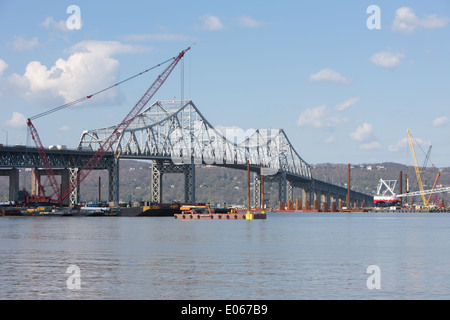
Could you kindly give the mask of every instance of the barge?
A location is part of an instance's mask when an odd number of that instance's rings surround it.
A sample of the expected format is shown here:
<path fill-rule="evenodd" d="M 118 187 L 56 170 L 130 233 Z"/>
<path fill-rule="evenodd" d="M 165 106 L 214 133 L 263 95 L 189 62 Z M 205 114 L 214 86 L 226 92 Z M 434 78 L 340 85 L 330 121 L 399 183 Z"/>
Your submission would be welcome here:
<path fill-rule="evenodd" d="M 234 208 L 212 208 L 208 205 L 188 205 L 180 207 L 181 213 L 174 214 L 174 219 L 185 220 L 245 220 L 262 219 L 266 219 L 266 214 L 262 212 L 239 211 Z"/>

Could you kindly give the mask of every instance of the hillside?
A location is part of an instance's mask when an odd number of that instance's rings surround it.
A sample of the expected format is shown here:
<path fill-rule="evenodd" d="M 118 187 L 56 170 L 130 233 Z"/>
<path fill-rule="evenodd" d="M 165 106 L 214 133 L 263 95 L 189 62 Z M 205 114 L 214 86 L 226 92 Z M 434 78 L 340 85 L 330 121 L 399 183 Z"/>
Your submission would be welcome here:
<path fill-rule="evenodd" d="M 247 191 L 246 171 L 224 168 L 203 166 L 196 168 L 196 197 L 198 202 L 207 202 L 218 204 L 224 203 L 237 205 L 246 203 Z M 396 163 L 377 163 L 373 164 L 367 164 L 351 165 L 351 189 L 372 195 L 376 193 L 377 186 L 380 179 L 389 180 L 398 180 L 400 171 L 408 175 L 410 191 L 418 190 L 414 168 Z M 146 201 L 150 200 L 151 162 L 145 161 L 121 160 L 120 165 L 120 200 L 124 202 L 137 201 Z M 107 200 L 108 194 L 108 175 L 106 171 L 93 171 L 81 185 L 81 201 L 98 201 L 99 187 L 99 176 L 101 180 L 101 200 Z M 314 178 L 345 187 L 347 182 L 347 164 L 338 164 L 324 163 L 312 165 L 312 172 Z M 163 174 L 163 202 L 184 201 L 184 176 L 180 174 Z M 265 183 L 265 198 L 269 205 L 276 206 L 278 199 L 278 187 L 273 183 Z M 425 189 L 431 189 L 438 171 L 436 168 L 427 168 L 422 176 Z M 21 170 L 20 187 L 31 191 L 31 170 Z M 450 186 L 450 168 L 442 168 L 438 186 Z M 0 177 L 0 201 L 8 198 L 8 177 Z M 444 200 L 449 203 L 450 196 L 446 194 Z"/>

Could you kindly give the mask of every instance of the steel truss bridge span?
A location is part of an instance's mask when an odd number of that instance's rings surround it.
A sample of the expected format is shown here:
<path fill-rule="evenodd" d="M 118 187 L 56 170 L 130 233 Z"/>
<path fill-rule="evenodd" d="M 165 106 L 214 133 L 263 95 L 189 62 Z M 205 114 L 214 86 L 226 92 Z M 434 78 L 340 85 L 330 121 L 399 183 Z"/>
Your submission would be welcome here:
<path fill-rule="evenodd" d="M 183 104 L 175 101 L 157 101 L 139 114 L 122 134 L 117 143 L 113 146 L 112 151 L 124 158 L 140 158 L 170 160 L 175 164 L 191 164 L 192 160 L 196 164 L 219 165 L 235 166 L 240 167 L 245 166 L 248 160 L 252 166 L 263 166 L 266 175 L 271 175 L 281 171 L 287 172 L 307 180 L 311 179 L 311 168 L 298 154 L 292 146 L 284 131 L 280 129 L 262 129 L 254 130 L 244 141 L 237 143 L 231 134 L 223 134 L 209 123 L 192 101 Z M 104 129 L 84 130 L 78 144 L 79 149 L 96 150 L 115 129 L 115 125 Z"/>
<path fill-rule="evenodd" d="M 279 200 L 285 202 L 291 198 L 293 188 L 297 187 L 309 192 L 311 200 L 324 194 L 331 194 L 333 198 L 344 197 L 348 191 L 344 188 L 313 179 L 310 165 L 299 156 L 283 129 L 257 129 L 247 133 L 241 132 L 245 139 L 238 143 L 235 132 L 222 132 L 214 127 L 202 114 L 192 100 L 186 102 L 172 101 L 156 101 L 136 116 L 110 150 L 119 158 L 153 160 L 151 202 L 162 202 L 162 174 L 171 172 L 185 174 L 185 202 L 195 202 L 195 165 L 211 165 L 246 170 L 248 161 L 255 175 L 253 204 L 258 207 L 261 198 L 260 189 L 261 174 L 266 182 L 279 182 Z M 118 126 L 112 126 L 104 128 L 83 131 L 77 146 L 79 150 L 98 150 Z M 361 201 L 371 202 L 373 197 L 352 191 L 351 196 L 353 201 Z"/>

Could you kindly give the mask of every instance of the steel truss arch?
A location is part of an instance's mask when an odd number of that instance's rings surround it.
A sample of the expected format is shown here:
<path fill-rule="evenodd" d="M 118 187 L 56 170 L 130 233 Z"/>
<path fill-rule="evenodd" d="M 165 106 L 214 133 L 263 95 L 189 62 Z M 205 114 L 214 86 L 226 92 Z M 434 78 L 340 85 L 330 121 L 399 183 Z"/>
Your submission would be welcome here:
<path fill-rule="evenodd" d="M 282 129 L 257 129 L 240 143 L 227 134 L 225 135 L 211 124 L 202 114 L 191 100 L 185 103 L 177 101 L 156 101 L 136 116 L 113 146 L 112 151 L 120 157 L 155 159 L 171 159 L 174 164 L 200 164 L 236 166 L 244 166 L 248 160 L 253 167 L 260 167 L 262 162 L 264 175 L 272 175 L 280 172 L 284 172 L 302 179 L 311 180 L 311 166 L 301 158 Z M 116 129 L 116 125 L 104 128 L 83 131 L 78 144 L 78 149 L 96 151 Z"/>

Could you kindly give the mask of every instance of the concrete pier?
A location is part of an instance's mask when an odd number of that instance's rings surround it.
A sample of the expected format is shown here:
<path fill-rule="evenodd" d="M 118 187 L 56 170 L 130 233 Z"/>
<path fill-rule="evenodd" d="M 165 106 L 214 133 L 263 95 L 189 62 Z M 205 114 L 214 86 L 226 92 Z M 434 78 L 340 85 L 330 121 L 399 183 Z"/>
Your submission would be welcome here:
<path fill-rule="evenodd" d="M 12 201 L 17 201 L 18 199 L 19 183 L 19 169 L 15 168 L 10 168 L 12 169 L 0 169 L 0 176 L 8 176 L 9 178 L 9 200 Z"/>

